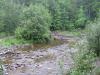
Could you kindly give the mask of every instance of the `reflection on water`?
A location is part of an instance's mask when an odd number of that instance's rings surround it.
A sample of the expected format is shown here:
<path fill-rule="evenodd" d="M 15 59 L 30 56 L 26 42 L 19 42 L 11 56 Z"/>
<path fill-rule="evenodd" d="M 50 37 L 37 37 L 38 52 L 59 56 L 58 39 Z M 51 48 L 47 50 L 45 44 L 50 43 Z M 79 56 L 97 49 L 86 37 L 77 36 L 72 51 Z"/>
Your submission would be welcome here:
<path fill-rule="evenodd" d="M 34 51 L 38 49 L 43 49 L 50 48 L 55 46 L 60 45 L 64 43 L 66 43 L 66 42 L 59 40 L 55 40 L 53 41 L 49 42 L 51 43 L 43 44 L 35 44 L 26 46 L 23 48 L 18 49 L 18 50 L 27 51 L 33 50 Z"/>

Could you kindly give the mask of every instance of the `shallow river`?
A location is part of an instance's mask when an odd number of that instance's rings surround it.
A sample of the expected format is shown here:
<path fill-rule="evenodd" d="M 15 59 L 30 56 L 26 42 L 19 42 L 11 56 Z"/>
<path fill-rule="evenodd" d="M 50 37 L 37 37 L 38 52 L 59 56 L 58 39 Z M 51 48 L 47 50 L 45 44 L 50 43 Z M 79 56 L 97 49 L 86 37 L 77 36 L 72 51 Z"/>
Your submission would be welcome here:
<path fill-rule="evenodd" d="M 73 44 L 67 41 L 60 41 L 62 40 L 58 41 L 59 40 L 55 41 L 49 44 L 45 44 L 37 45 L 36 44 L 31 46 L 27 45 L 28 46 L 23 46 L 19 47 L 17 46 L 9 48 L 9 51 L 5 53 L 0 55 L 0 57 L 4 64 L 3 66 L 4 70 L 4 75 L 61 75 L 63 72 L 63 75 L 72 67 L 74 63 L 72 57 L 72 53 L 76 52 L 78 50 L 74 48 L 68 45 Z M 5 50 L 7 49 L 6 47 Z M 1 50 L 3 50 L 2 48 Z"/>

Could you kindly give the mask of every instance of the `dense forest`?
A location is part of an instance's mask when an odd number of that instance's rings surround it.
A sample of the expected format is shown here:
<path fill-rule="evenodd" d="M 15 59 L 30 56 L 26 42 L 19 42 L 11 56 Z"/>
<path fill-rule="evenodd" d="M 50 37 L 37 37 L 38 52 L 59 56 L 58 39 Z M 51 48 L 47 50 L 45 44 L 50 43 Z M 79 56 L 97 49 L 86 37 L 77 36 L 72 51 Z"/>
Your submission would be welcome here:
<path fill-rule="evenodd" d="M 81 50 L 76 53 L 75 57 L 79 57 L 75 59 L 75 65 L 79 67 L 72 68 L 70 73 L 69 71 L 66 75 L 100 75 L 100 69 L 98 73 L 99 74 L 93 74 L 94 72 L 93 66 L 91 66 L 92 62 L 90 64 L 91 59 L 95 59 L 95 60 L 100 57 L 100 0 L 0 0 L 0 41 L 0 45 L 4 45 L 5 46 L 9 44 L 9 45 L 24 44 L 28 43 L 31 44 L 48 44 L 57 38 L 54 38 L 53 33 L 56 35 L 58 31 L 58 33 L 62 32 L 66 32 L 64 35 L 70 34 L 68 32 L 73 32 L 81 37 L 81 40 L 83 40 L 82 37 L 84 37 L 85 41 L 84 46 L 82 45 L 78 45 L 78 47 L 80 46 L 79 50 Z M 61 75 L 65 75 L 63 72 Z M 81 35 L 84 34 L 84 36 Z M 73 44 L 73 43 L 74 42 L 70 43 Z M 11 74 L 14 75 L 16 74 Z M 24 74 L 27 75 L 29 74 Z M 31 74 L 34 75 L 36 74 Z M 51 74 L 54 75 L 56 74 Z"/>
<path fill-rule="evenodd" d="M 45 42 L 50 40 L 50 33 L 51 31 L 60 30 L 66 30 L 81 29 L 85 28 L 86 24 L 87 24 L 91 21 L 92 21 L 96 20 L 99 16 L 99 9 L 100 5 L 99 0 L 84 0 L 86 1 L 80 0 L 46 0 L 1 0 L 0 3 L 0 33 L 2 34 L 4 33 L 8 35 L 16 35 L 16 37 L 25 39 L 26 40 L 32 40 L 34 42 Z"/>

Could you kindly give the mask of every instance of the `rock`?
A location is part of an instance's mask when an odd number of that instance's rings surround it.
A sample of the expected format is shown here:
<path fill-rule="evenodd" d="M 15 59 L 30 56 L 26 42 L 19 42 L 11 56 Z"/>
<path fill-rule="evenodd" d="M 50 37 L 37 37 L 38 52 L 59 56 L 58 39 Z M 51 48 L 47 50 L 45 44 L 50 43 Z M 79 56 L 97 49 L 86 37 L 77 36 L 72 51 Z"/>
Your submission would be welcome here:
<path fill-rule="evenodd" d="M 28 44 L 24 45 L 20 45 L 8 47 L 2 47 L 1 45 L 0 52 L 0 56 L 4 61 L 4 58 L 2 57 L 9 56 L 10 54 L 11 58 L 12 56 L 10 64 L 12 70 L 9 71 L 11 73 L 14 75 L 34 75 L 32 74 L 37 75 L 58 75 L 58 68 L 59 64 L 58 66 L 59 61 L 63 60 L 64 64 L 64 69 L 70 70 L 69 69 L 72 67 L 73 61 L 71 57 L 71 53 L 73 53 L 77 51 L 78 50 L 76 50 L 73 48 L 69 48 L 68 42 L 67 44 L 63 42 L 62 44 L 55 46 L 44 49 L 38 49 L 35 51 L 33 51 L 32 48 L 34 48 L 35 47 Z M 57 33 L 55 33 L 57 38 L 63 40 L 67 40 L 70 38 L 68 37 L 60 36 L 59 34 L 59 37 Z M 22 50 L 28 50 L 30 49 L 32 50 L 31 51 L 27 52 Z M 8 64 L 3 66 L 6 67 L 7 67 L 7 65 L 9 65 L 9 64 Z M 9 68 L 6 68 L 4 69 L 8 71 L 8 69 Z M 9 72 L 8 75 L 10 75 Z M 38 62 L 35 61 L 40 61 Z M 5 73 L 7 73 L 6 71 Z M 72 41 L 72 38 L 71 39 Z M 24 73 L 21 73 L 22 72 Z"/>

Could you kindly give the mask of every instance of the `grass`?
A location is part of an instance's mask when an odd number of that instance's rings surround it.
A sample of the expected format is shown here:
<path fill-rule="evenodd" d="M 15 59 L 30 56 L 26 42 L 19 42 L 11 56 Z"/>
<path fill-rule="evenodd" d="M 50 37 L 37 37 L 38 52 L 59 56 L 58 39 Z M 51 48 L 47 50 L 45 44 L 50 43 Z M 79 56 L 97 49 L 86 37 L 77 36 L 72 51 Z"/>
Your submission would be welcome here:
<path fill-rule="evenodd" d="M 19 45 L 28 43 L 32 43 L 31 42 L 23 40 L 24 39 L 17 39 L 13 37 L 6 37 L 8 38 L 0 39 L 0 45 L 8 46 L 15 45 Z"/>
<path fill-rule="evenodd" d="M 81 37 L 81 35 L 85 33 L 85 30 L 73 30 L 71 31 L 58 31 L 59 33 L 65 36 L 72 36 Z"/>
<path fill-rule="evenodd" d="M 0 38 L 2 38 L 6 36 L 6 33 L 2 32 L 1 34 L 0 32 Z"/>

